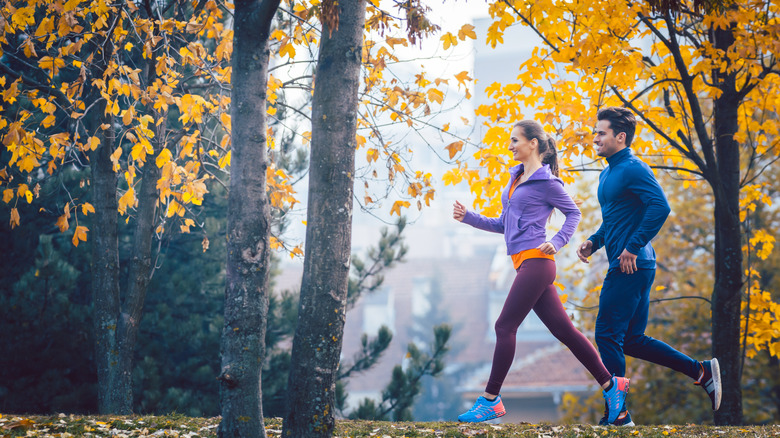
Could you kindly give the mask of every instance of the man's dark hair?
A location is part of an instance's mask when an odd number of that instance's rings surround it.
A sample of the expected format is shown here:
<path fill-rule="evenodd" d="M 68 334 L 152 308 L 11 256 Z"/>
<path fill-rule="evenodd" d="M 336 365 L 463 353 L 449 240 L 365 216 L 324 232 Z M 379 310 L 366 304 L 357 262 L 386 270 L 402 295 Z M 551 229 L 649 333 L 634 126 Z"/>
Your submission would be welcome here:
<path fill-rule="evenodd" d="M 626 135 L 625 143 L 628 148 L 630 146 L 634 136 L 636 128 L 636 119 L 633 113 L 626 108 L 620 107 L 605 107 L 598 111 L 597 116 L 598 121 L 605 120 L 610 122 L 610 127 L 616 137 L 620 132 L 624 132 Z"/>

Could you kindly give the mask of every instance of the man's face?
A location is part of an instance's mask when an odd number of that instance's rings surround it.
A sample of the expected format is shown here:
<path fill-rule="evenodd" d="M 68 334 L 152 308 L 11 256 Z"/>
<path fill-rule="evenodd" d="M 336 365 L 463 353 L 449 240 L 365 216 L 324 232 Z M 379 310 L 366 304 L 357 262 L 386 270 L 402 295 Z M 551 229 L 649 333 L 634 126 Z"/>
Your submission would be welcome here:
<path fill-rule="evenodd" d="M 599 120 L 596 127 L 595 132 L 594 144 L 597 146 L 596 151 L 598 155 L 607 158 L 625 148 L 625 133 L 620 133 L 616 136 L 614 132 L 611 128 L 609 120 Z"/>

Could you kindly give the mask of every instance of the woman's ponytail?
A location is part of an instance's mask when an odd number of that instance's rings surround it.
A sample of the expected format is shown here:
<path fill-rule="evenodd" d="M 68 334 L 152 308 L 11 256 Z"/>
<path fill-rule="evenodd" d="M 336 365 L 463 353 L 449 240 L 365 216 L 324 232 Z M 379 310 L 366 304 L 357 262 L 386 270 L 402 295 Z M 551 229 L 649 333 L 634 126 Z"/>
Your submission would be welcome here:
<path fill-rule="evenodd" d="M 554 139 L 551 136 L 547 135 L 546 142 L 546 147 L 543 151 L 540 147 L 540 152 L 542 160 L 542 164 L 548 164 L 550 168 L 551 173 L 557 177 L 559 177 L 560 170 L 559 169 L 557 154 L 556 143 Z"/>

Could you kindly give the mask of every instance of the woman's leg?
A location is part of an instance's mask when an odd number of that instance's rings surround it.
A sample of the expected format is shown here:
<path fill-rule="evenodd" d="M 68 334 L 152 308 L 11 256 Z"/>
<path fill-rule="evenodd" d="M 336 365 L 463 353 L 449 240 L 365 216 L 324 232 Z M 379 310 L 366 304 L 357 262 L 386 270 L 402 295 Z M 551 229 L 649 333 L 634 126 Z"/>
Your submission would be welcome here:
<path fill-rule="evenodd" d="M 611 375 L 602 362 L 594 346 L 574 325 L 562 305 L 554 285 L 549 284 L 537 301 L 533 309 L 539 318 L 556 338 L 566 345 L 593 376 L 599 384 L 603 386 L 611 380 Z"/>
<path fill-rule="evenodd" d="M 540 296 L 553 281 L 555 277 L 555 261 L 547 259 L 530 259 L 523 262 L 517 273 L 501 312 L 495 324 L 496 336 L 496 343 L 490 377 L 485 390 L 486 394 L 498 395 L 504 380 L 510 368 L 514 358 L 516 346 L 516 333 L 519 326 L 534 306 Z"/>

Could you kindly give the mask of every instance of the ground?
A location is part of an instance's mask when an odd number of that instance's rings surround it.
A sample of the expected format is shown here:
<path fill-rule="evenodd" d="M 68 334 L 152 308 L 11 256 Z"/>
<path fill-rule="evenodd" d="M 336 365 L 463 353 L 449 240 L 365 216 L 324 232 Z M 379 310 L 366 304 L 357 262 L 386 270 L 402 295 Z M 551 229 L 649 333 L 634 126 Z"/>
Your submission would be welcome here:
<path fill-rule="evenodd" d="M 713 437 L 749 437 L 753 438 L 780 437 L 780 425 L 729 427 L 686 425 L 641 426 L 630 428 L 605 427 L 586 425 L 510 424 L 467 424 L 451 422 L 390 422 L 338 420 L 334 436 L 339 438 L 354 437 L 403 438 L 411 437 L 432 438 L 462 438 L 471 437 L 494 438 L 516 437 L 525 438 L 624 437 L 628 438 Z M 0 414 L 0 438 L 22 437 L 61 438 L 84 437 L 112 437 L 119 438 L 142 437 L 177 437 L 181 438 L 216 437 L 219 418 L 192 418 L 174 414 L 166 416 L 78 416 L 61 414 L 53 416 L 24 416 Z M 282 422 L 281 418 L 268 418 L 266 422 L 266 433 L 269 438 L 281 437 Z"/>

